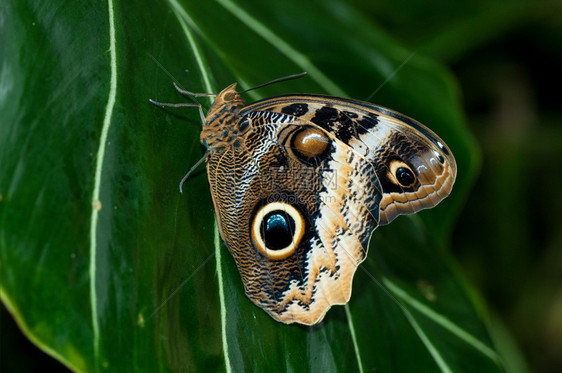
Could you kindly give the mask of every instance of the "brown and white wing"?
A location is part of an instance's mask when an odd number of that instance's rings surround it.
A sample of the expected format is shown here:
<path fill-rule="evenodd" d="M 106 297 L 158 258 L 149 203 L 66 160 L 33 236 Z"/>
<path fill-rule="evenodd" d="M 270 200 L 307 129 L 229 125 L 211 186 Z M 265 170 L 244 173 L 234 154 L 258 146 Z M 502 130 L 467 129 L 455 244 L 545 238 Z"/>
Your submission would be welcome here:
<path fill-rule="evenodd" d="M 364 161 L 333 135 L 313 124 L 288 115 L 264 112 L 254 112 L 247 115 L 253 128 L 240 145 L 211 156 L 207 164 L 210 183 L 222 236 L 234 257 L 242 278 L 247 296 L 277 320 L 286 323 L 296 322 L 309 325 L 320 322 L 332 304 L 345 304 L 350 298 L 353 276 L 359 263 L 365 259 L 370 234 L 377 225 L 378 204 L 381 198 L 380 189 Z"/>

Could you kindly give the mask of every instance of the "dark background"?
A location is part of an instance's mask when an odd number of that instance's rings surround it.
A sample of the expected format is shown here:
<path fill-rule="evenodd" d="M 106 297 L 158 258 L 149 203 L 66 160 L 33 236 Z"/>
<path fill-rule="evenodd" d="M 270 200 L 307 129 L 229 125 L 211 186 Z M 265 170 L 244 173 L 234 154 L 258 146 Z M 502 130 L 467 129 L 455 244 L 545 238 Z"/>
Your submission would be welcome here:
<path fill-rule="evenodd" d="M 468 123 L 481 146 L 481 171 L 457 223 L 452 240 L 453 255 L 457 258 L 469 279 L 481 292 L 489 308 L 493 322 L 505 326 L 522 352 L 530 371 L 539 372 L 562 371 L 562 191 L 562 118 L 560 86 L 562 82 L 562 1 L 447 2 L 438 1 L 416 7 L 409 1 L 400 0 L 369 6 L 374 19 L 406 45 L 419 52 L 433 57 L 449 67 L 458 80 Z"/>

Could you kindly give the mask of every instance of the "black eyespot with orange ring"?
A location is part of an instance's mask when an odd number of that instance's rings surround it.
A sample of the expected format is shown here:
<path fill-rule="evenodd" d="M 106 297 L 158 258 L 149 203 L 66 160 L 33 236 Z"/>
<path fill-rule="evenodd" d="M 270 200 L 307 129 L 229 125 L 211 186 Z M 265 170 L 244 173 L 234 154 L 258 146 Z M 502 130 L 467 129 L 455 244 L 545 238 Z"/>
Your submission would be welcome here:
<path fill-rule="evenodd" d="M 301 212 L 295 207 L 287 203 L 279 201 L 269 203 L 259 208 L 252 221 L 251 226 L 251 235 L 254 245 L 262 255 L 272 260 L 278 260 L 283 259 L 293 254 L 300 243 L 304 234 L 305 228 L 305 221 Z"/>
<path fill-rule="evenodd" d="M 404 162 L 400 160 L 392 160 L 389 166 L 388 179 L 393 183 L 401 187 L 407 188 L 412 187 L 415 183 L 417 179 L 412 169 Z"/>

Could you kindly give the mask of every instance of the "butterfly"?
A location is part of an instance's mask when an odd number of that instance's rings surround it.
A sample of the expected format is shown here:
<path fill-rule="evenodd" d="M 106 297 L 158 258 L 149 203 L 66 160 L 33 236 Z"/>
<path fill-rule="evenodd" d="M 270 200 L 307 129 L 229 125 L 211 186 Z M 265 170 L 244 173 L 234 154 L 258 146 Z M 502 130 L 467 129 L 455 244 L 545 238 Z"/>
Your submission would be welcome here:
<path fill-rule="evenodd" d="M 366 102 L 345 98 L 307 94 L 286 95 L 269 98 L 245 105 L 235 82 L 219 92 L 205 116 L 198 104 L 163 104 L 150 100 L 158 106 L 199 106 L 203 124 L 200 141 L 207 150 L 205 156 L 209 184 L 221 237 L 235 260 L 248 298 L 277 321 L 310 325 L 320 323 L 332 305 L 348 303 L 351 295 L 353 277 L 360 263 L 366 258 L 370 236 L 377 226 L 387 224 L 401 214 L 410 214 L 436 205 L 450 193 L 456 177 L 456 165 L 454 157 L 447 145 L 432 131 L 415 120 L 397 112 Z M 183 90 L 176 86 L 180 93 L 195 96 L 211 96 Z M 301 74 L 281 79 L 293 79 Z"/>

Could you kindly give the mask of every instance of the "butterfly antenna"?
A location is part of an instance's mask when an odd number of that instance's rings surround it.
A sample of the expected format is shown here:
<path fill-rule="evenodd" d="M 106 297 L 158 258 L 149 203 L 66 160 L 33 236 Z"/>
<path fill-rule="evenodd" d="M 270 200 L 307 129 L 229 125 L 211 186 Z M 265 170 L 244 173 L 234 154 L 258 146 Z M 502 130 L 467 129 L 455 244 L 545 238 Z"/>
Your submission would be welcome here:
<path fill-rule="evenodd" d="M 183 185 L 186 181 L 192 172 L 204 161 L 205 161 L 208 156 L 209 156 L 210 152 L 208 149 L 207 151 L 203 156 L 202 158 L 197 161 L 195 165 L 191 167 L 191 168 L 182 179 L 179 184 L 179 190 L 181 194 L 183 194 L 183 190 L 182 189 Z"/>
<path fill-rule="evenodd" d="M 308 74 L 306 72 L 302 72 L 302 73 L 286 76 L 279 78 L 273 80 L 245 90 L 240 92 L 241 94 L 253 90 L 281 82 L 297 79 L 299 79 L 303 77 Z"/>

